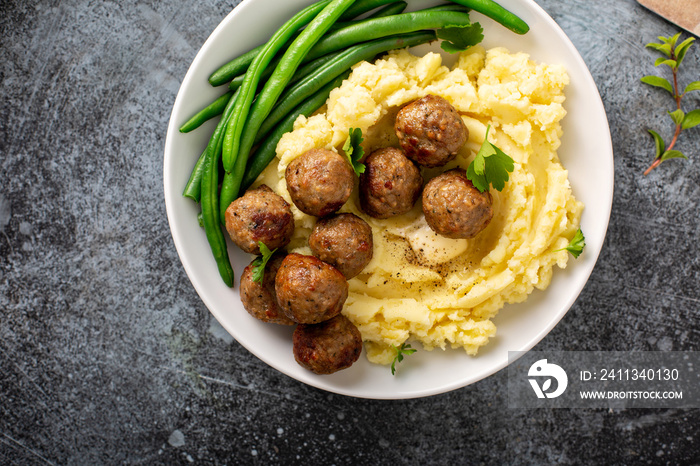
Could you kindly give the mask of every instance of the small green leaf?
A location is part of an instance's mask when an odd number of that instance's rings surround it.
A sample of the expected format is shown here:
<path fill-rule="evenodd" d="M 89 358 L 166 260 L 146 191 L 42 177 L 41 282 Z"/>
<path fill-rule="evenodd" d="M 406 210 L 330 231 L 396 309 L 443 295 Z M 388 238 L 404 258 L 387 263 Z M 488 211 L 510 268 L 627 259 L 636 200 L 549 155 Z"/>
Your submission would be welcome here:
<path fill-rule="evenodd" d="M 691 128 L 697 126 L 700 122 L 700 109 L 696 109 L 686 114 L 684 119 L 682 123 L 682 128 L 683 130 Z"/>
<path fill-rule="evenodd" d="M 667 39 L 666 41 L 671 47 L 671 48 L 675 47 L 676 44 L 681 35 L 681 33 L 680 32 Z"/>
<path fill-rule="evenodd" d="M 682 124 L 685 117 L 685 113 L 680 109 L 678 109 L 672 112 L 667 112 L 677 126 Z"/>
<path fill-rule="evenodd" d="M 646 76 L 642 78 L 641 77 L 641 81 L 646 84 L 664 89 L 668 91 L 672 95 L 674 95 L 674 91 L 672 86 L 670 82 L 664 78 L 656 76 Z"/>
<path fill-rule="evenodd" d="M 586 245 L 584 236 L 582 232 L 581 228 L 579 228 L 572 239 L 566 247 L 562 249 L 560 249 L 554 252 L 566 250 L 574 256 L 574 258 L 578 258 L 583 251 Z"/>
<path fill-rule="evenodd" d="M 277 249 L 277 248 L 271 251 L 269 249 L 261 240 L 258 243 L 261 255 L 256 258 L 253 262 L 253 272 L 252 276 L 254 282 L 262 283 L 264 277 L 264 273 L 267 262 L 268 262 Z"/>
<path fill-rule="evenodd" d="M 455 25 L 449 25 L 436 31 L 438 39 L 442 39 L 441 48 L 449 53 L 456 53 L 467 50 L 471 47 L 480 43 L 484 38 L 483 29 L 479 23 L 472 23 L 472 24 L 460 27 Z"/>
<path fill-rule="evenodd" d="M 343 149 L 348 161 L 357 175 L 364 173 L 366 167 L 360 161 L 364 155 L 364 151 L 360 144 L 363 142 L 362 132 L 360 128 L 349 128 L 348 136 L 344 144 Z"/>
<path fill-rule="evenodd" d="M 492 156 L 488 157 L 488 163 L 486 164 L 485 171 L 486 178 L 497 191 L 502 191 L 505 186 L 505 182 L 509 181 L 509 173 L 514 170 L 514 160 L 498 148 L 494 146 L 496 153 Z"/>
<path fill-rule="evenodd" d="M 395 345 L 391 344 L 391 348 L 392 347 L 396 353 L 391 365 L 391 372 L 394 376 L 396 370 L 395 366 L 397 362 L 399 363 L 403 361 L 405 355 L 409 355 L 415 353 L 417 349 L 412 349 L 410 344 L 403 343 L 398 349 Z"/>
<path fill-rule="evenodd" d="M 688 92 L 700 90 L 700 81 L 696 81 L 692 82 L 685 88 L 684 93 L 688 93 Z"/>
<path fill-rule="evenodd" d="M 668 160 L 674 158 L 682 158 L 687 159 L 687 158 L 684 154 L 677 150 L 671 150 L 664 152 L 664 153 L 661 157 L 662 162 L 663 161 Z"/>
<path fill-rule="evenodd" d="M 659 134 L 652 130 L 648 130 L 648 131 L 653 137 L 655 141 L 656 151 L 656 153 L 655 158 L 659 158 L 663 152 L 665 148 L 665 143 L 663 139 Z"/>
<path fill-rule="evenodd" d="M 488 133 L 490 129 L 490 124 L 487 128 L 486 135 L 481 147 L 474 160 L 470 164 L 467 169 L 467 177 L 481 193 L 489 190 L 489 185 L 493 186 L 496 190 L 500 191 L 505 187 L 505 182 L 509 180 L 509 173 L 514 170 L 514 160 L 502 151 L 502 150 L 488 142 Z"/>
<path fill-rule="evenodd" d="M 481 150 L 473 162 L 475 175 L 476 174 L 481 176 L 484 175 L 485 167 L 485 157 L 494 154 L 495 150 L 490 154 L 485 151 L 484 150 L 483 154 Z M 487 147 L 492 149 L 494 147 L 490 144 L 486 143 L 486 144 L 482 145 L 482 148 Z"/>
<path fill-rule="evenodd" d="M 666 65 L 670 67 L 671 68 L 676 68 L 678 63 L 674 60 L 669 59 L 661 57 L 655 61 L 654 67 L 655 66 L 657 67 L 661 65 Z"/>
<path fill-rule="evenodd" d="M 671 46 L 667 44 L 662 44 L 650 43 L 646 45 L 646 47 L 651 48 L 669 57 L 671 56 Z"/>
<path fill-rule="evenodd" d="M 681 43 L 675 50 L 676 59 L 679 66 L 683 60 L 688 50 L 691 46 L 695 40 L 695 38 L 691 37 Z"/>
<path fill-rule="evenodd" d="M 484 174 L 477 174 L 474 170 L 476 158 L 467 168 L 467 177 L 474 185 L 480 192 L 486 192 L 489 188 L 489 184 Z"/>
<path fill-rule="evenodd" d="M 493 145 L 488 142 L 488 134 L 490 129 L 490 125 L 488 125 L 487 128 L 484 141 L 481 146 L 474 161 L 474 172 L 479 175 L 484 175 L 485 165 L 485 158 L 497 153 Z"/>

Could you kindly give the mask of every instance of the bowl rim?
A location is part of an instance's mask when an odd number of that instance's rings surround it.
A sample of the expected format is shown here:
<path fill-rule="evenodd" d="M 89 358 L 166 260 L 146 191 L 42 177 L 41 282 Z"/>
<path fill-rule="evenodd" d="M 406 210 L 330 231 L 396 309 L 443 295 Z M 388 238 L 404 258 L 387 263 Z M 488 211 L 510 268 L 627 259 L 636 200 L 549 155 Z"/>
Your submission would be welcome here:
<path fill-rule="evenodd" d="M 391 393 L 364 391 L 360 392 L 324 383 L 327 379 L 313 374 L 301 376 L 293 370 L 286 370 L 276 361 L 258 351 L 239 335 L 237 331 L 216 310 L 216 304 L 211 294 L 205 292 L 204 278 L 194 270 L 185 253 L 187 240 L 176 226 L 179 214 L 172 200 L 173 196 L 182 197 L 180 192 L 171 181 L 173 174 L 173 164 L 171 158 L 174 148 L 174 135 L 179 133 L 177 117 L 182 113 L 184 94 L 193 79 L 194 72 L 205 60 L 205 52 L 229 29 L 236 18 L 245 16 L 256 9 L 254 5 L 268 0 L 243 0 L 218 24 L 197 53 L 181 83 L 170 115 L 164 149 L 163 174 L 166 211 L 172 237 L 181 262 L 190 281 L 207 308 L 234 339 L 254 355 L 273 368 L 298 381 L 326 391 L 357 398 L 380 399 L 409 399 L 436 395 L 467 386 L 496 373 L 516 360 L 508 358 L 499 358 L 499 362 L 490 366 L 471 377 L 463 378 L 437 385 L 430 389 L 407 390 Z M 607 166 L 601 167 L 599 184 L 610 188 L 603 206 L 604 211 L 596 213 L 596 218 L 604 220 L 602 237 L 598 238 L 593 248 L 586 248 L 586 279 L 579 281 L 557 313 L 552 315 L 545 325 L 532 335 L 527 342 L 512 350 L 522 354 L 535 346 L 555 327 L 573 306 L 589 279 L 601 252 L 612 209 L 614 186 L 614 156 L 609 126 L 606 117 L 604 123 L 605 131 L 598 135 L 602 145 L 609 153 Z M 547 24 L 562 40 L 572 59 L 586 72 L 577 78 L 583 80 L 586 86 L 597 91 L 588 96 L 605 116 L 605 109 L 594 80 L 583 59 L 561 27 L 533 0 L 500 0 L 501 4 L 507 7 L 520 4 L 533 11 L 538 20 Z M 296 0 L 292 2 L 295 6 L 309 4 L 312 0 Z"/>

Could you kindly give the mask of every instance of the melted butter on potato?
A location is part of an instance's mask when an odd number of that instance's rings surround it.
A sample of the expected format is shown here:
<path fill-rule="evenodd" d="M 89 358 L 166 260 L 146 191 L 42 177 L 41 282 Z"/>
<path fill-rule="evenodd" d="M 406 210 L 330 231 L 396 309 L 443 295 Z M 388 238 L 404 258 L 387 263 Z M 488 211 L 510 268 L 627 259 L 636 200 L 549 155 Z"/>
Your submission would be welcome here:
<path fill-rule="evenodd" d="M 418 58 L 405 50 L 391 52 L 373 64 L 365 62 L 355 65 L 349 78 L 338 88 L 332 91 L 326 106 L 313 116 L 297 118 L 293 131 L 283 136 L 277 147 L 278 164 L 272 163 L 256 183 L 266 183 L 291 203 L 284 181 L 284 171 L 289 162 L 311 148 L 317 147 L 340 151 L 350 127 L 363 130 L 365 152 L 397 144 L 392 122 L 400 107 L 427 94 L 442 95 L 460 112 L 470 135 L 457 158 L 441 169 L 422 170 L 425 180 L 454 167 L 467 168 L 483 141 L 487 125 L 491 125 L 488 139 L 515 159 L 515 169 L 502 192 L 491 191 L 495 216 L 485 230 L 469 240 L 453 240 L 437 236 L 426 225 L 419 201 L 411 212 L 386 220 L 373 219 L 360 212 L 357 189 L 341 211 L 352 212 L 366 220 L 373 227 L 374 257 L 361 274 L 349 281 L 350 292 L 343 313 L 359 327 L 370 362 L 389 364 L 395 355 L 390 345 L 398 345 L 409 339 L 420 341 L 425 349 L 454 347 L 473 355 L 497 333 L 492 319 L 505 304 L 523 302 L 534 289 L 545 289 L 550 283 L 553 266 L 565 267 L 570 256 L 563 249 L 578 228 L 583 205 L 573 197 L 566 173 L 557 156 L 562 131 L 559 123 L 566 113 L 563 105 L 568 76 L 562 66 L 533 63 L 525 53 L 512 53 L 500 47 L 486 51 L 478 45 L 458 56 L 452 69 L 444 65 L 440 54 L 430 53 Z M 296 230 L 288 250 L 309 254 L 308 237 L 316 219 L 293 208 Z"/>

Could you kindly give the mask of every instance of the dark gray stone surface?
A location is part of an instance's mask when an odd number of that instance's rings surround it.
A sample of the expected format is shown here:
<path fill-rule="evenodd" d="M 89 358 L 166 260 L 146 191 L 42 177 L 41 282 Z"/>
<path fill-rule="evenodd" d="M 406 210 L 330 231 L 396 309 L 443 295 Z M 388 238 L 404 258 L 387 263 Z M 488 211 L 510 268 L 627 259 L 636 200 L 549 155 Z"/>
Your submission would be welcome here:
<path fill-rule="evenodd" d="M 168 119 L 179 84 L 202 42 L 238 1 L 9 1 L 0 6 L 0 311 L 0 464 L 296 464 L 548 464 L 698 464 L 700 414 L 695 410 L 508 410 L 505 398 L 506 371 L 465 388 L 425 399 L 390 402 L 360 400 L 329 394 L 301 384 L 273 370 L 238 345 L 213 320 L 186 277 L 170 238 L 162 192 L 162 152 Z M 608 113 L 615 151 L 616 186 L 612 216 L 605 245 L 591 278 L 575 306 L 536 349 L 587 350 L 698 350 L 700 339 L 700 171 L 700 140 L 697 128 L 683 133 L 678 146 L 691 160 L 672 160 L 645 177 L 641 174 L 654 157 L 647 127 L 670 135 L 668 96 L 638 83 L 641 76 L 654 73 L 652 52 L 643 47 L 658 35 L 672 35 L 678 29 L 629 0 L 537 0 L 570 36 L 593 73 Z M 688 54 L 682 75 L 687 80 L 699 78 L 700 56 L 697 46 Z M 687 97 L 687 110 L 699 107 L 699 93 Z"/>

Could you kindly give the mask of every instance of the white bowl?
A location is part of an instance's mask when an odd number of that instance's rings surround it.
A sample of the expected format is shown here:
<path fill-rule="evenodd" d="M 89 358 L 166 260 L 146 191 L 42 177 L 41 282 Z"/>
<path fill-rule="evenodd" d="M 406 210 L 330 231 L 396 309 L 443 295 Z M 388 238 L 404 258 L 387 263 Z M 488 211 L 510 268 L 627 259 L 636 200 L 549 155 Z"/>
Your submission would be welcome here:
<path fill-rule="evenodd" d="M 298 10 L 309 4 L 312 0 L 244 0 L 218 26 L 197 54 L 184 79 L 174 105 L 166 139 L 164 161 L 164 188 L 167 213 L 175 246 L 191 282 L 207 307 L 221 324 L 236 340 L 264 362 L 299 381 L 331 392 L 364 398 L 393 399 L 411 398 L 438 394 L 469 385 L 498 371 L 508 365 L 508 351 L 528 351 L 550 331 L 571 307 L 586 283 L 602 247 L 610 215 L 613 189 L 613 155 L 607 118 L 594 81 L 578 52 L 558 25 L 533 0 L 500 0 L 501 4 L 524 19 L 532 27 L 529 33 L 520 37 L 478 13 L 472 13 L 472 20 L 480 22 L 484 28 L 484 47 L 503 46 L 513 51 L 525 51 L 536 61 L 564 64 L 572 80 L 566 91 L 564 130 L 559 156 L 567 169 L 575 196 L 586 204 L 581 222 L 587 245 L 584 253 L 564 270 L 555 268 L 551 286 L 545 291 L 535 291 L 525 303 L 505 306 L 495 319 L 498 334 L 474 358 L 459 350 L 417 351 L 400 365 L 395 377 L 388 367 L 370 364 L 363 355 L 351 368 L 332 375 L 318 376 L 304 369 L 295 362 L 292 352 L 291 328 L 263 323 L 253 318 L 243 309 L 238 294 L 238 279 L 251 258 L 229 243 L 229 253 L 236 276 L 236 288 L 228 288 L 221 280 L 204 234 L 197 221 L 198 206 L 181 194 L 195 161 L 203 149 L 213 129 L 213 122 L 189 134 L 179 134 L 178 127 L 204 105 L 222 93 L 207 84 L 208 74 L 232 57 L 264 42 L 273 31 Z M 417 9 L 436 3 L 428 0 L 411 0 L 408 9 Z"/>

